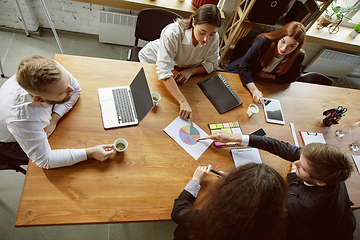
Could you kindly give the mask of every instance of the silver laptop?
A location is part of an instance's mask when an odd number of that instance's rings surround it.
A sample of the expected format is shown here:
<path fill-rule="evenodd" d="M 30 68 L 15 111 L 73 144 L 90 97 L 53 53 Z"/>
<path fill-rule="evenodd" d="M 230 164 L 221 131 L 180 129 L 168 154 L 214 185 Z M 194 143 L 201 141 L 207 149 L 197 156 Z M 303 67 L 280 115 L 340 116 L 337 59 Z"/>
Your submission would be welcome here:
<path fill-rule="evenodd" d="M 105 129 L 139 124 L 142 120 L 151 110 L 154 106 L 154 104 L 148 82 L 143 68 L 141 68 L 138 74 L 129 86 L 103 88 L 99 88 L 98 91 L 103 123 Z"/>

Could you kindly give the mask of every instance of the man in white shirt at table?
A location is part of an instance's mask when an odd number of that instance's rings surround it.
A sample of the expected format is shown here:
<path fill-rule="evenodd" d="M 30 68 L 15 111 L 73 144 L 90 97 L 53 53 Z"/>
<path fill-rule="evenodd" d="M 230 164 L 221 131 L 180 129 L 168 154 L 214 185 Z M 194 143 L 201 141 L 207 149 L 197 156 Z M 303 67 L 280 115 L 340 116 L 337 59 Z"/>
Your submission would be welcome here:
<path fill-rule="evenodd" d="M 52 150 L 47 139 L 54 131 L 58 122 L 74 105 L 80 96 L 81 90 L 80 86 L 76 79 L 63 67 L 58 63 L 51 59 L 39 56 L 32 56 L 21 61 L 16 73 L 3 84 L 0 89 L 0 154 L 11 157 L 16 164 L 27 164 L 29 158 L 38 166 L 42 168 L 54 168 L 72 165 L 85 160 L 93 158 L 100 161 L 106 161 L 113 153 L 112 144 L 100 145 L 84 149 L 70 149 Z"/>

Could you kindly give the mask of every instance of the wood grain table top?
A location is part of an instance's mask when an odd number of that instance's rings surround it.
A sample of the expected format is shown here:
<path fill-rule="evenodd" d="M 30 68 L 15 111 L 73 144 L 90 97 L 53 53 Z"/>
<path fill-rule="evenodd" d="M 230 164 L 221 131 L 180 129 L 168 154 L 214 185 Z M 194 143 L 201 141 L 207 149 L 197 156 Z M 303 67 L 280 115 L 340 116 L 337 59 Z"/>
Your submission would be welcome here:
<path fill-rule="evenodd" d="M 229 148 L 215 148 L 212 144 L 196 162 L 193 158 L 162 130 L 178 116 L 179 105 L 167 90 L 162 82 L 157 80 L 156 65 L 133 62 L 66 55 L 55 55 L 54 59 L 66 68 L 80 83 L 82 90 L 81 96 L 72 110 L 63 117 L 49 141 L 52 149 L 75 148 L 85 148 L 107 143 L 112 143 L 118 138 L 125 138 L 129 144 L 128 149 L 122 153 L 114 153 L 110 159 L 104 162 L 89 160 L 68 167 L 46 170 L 29 163 L 16 219 L 15 226 L 27 226 L 124 222 L 171 220 L 170 215 L 174 201 L 192 177 L 193 173 L 197 166 L 211 164 L 214 169 L 225 171 L 234 167 Z M 327 127 L 322 125 L 323 111 L 341 105 L 349 109 L 338 126 L 344 124 L 352 124 L 359 121 L 359 100 L 360 91 L 349 89 L 296 82 L 291 84 L 279 85 L 261 82 L 256 84 L 266 97 L 280 100 L 286 124 L 282 125 L 266 123 L 263 110 L 249 118 L 246 113 L 248 105 L 254 102 L 249 92 L 243 87 L 237 74 L 221 73 L 243 101 L 242 105 L 230 111 L 220 115 L 206 97 L 197 85 L 198 82 L 208 79 L 209 75 L 194 76 L 186 83 L 179 87 L 189 102 L 194 112 L 194 122 L 209 134 L 208 123 L 238 121 L 245 135 L 261 127 L 266 131 L 267 136 L 294 143 L 289 123 L 295 123 L 298 141 L 302 147 L 299 130 L 323 132 L 327 142 L 336 145 L 351 155 L 348 145 L 360 136 L 360 131 L 355 131 L 340 138 L 335 137 L 336 126 Z M 152 110 L 139 125 L 105 130 L 103 127 L 97 91 L 100 87 L 128 86 L 142 66 L 144 67 L 151 90 L 161 94 L 159 105 Z M 272 166 L 285 177 L 291 164 L 287 161 L 263 151 L 259 151 L 264 163 Z M 359 173 L 355 170 L 350 179 L 346 181 L 350 197 L 357 209 L 360 205 L 360 196 L 359 192 L 360 180 Z M 210 174 L 204 182 L 198 198 L 202 198 L 217 179 L 215 174 Z"/>

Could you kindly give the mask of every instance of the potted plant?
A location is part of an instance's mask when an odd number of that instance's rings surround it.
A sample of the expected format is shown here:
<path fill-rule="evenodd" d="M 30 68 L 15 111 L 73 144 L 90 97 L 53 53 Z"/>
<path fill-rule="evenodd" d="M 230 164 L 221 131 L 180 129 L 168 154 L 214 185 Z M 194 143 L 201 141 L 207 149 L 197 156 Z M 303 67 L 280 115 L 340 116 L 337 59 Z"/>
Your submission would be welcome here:
<path fill-rule="evenodd" d="M 325 10 L 327 17 L 328 15 L 328 19 L 330 19 L 333 21 L 343 21 L 341 20 L 345 17 L 347 19 L 351 20 L 351 18 L 344 16 L 348 13 L 354 10 L 356 10 L 357 9 L 353 6 L 346 7 L 336 6 L 337 2 L 337 0 L 334 0 L 331 4 L 331 8 L 332 12 L 333 13 L 329 14 L 329 10 L 327 9 Z M 334 17 L 334 16 L 336 16 L 335 20 Z"/>
<path fill-rule="evenodd" d="M 331 14 L 327 7 L 324 16 L 319 17 L 318 22 L 317 28 L 320 29 L 324 27 L 328 27 L 329 25 L 329 32 L 330 34 L 339 32 L 339 25 L 342 21 L 344 17 L 345 18 L 351 20 L 351 18 L 344 16 L 348 13 L 357 9 L 353 6 L 345 7 L 337 6 L 337 0 L 334 0 L 331 4 Z"/>
<path fill-rule="evenodd" d="M 354 38 L 360 33 L 360 23 L 358 23 L 354 25 L 354 29 L 349 35 Z"/>

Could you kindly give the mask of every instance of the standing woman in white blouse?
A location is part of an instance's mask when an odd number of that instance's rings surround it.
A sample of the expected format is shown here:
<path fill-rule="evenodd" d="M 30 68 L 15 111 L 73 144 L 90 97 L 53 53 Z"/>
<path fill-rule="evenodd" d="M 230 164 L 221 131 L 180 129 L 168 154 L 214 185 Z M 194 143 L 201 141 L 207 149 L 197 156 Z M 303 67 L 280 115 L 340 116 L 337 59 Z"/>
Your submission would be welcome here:
<path fill-rule="evenodd" d="M 187 19 L 177 19 L 176 22 L 167 25 L 162 31 L 160 38 L 147 44 L 139 53 L 140 62 L 155 63 L 157 66 L 156 71 L 158 75 L 158 79 L 163 81 L 169 91 L 180 104 L 180 110 L 179 114 L 181 118 L 186 119 L 190 118 L 191 124 L 193 120 L 192 109 L 176 83 L 184 83 L 194 74 L 210 73 L 217 69 L 219 56 L 219 36 L 217 31 L 221 24 L 221 17 L 218 9 L 215 5 L 207 4 L 201 7 Z M 171 73 L 175 66 L 184 69 L 175 76 Z"/>

